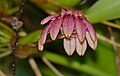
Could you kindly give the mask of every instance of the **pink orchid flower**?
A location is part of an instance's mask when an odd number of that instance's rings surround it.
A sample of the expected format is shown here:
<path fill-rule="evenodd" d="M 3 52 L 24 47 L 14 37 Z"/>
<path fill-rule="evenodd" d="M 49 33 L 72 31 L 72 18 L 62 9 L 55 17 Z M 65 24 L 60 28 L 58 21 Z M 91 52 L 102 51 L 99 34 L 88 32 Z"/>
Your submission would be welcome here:
<path fill-rule="evenodd" d="M 62 35 L 64 39 L 64 43 L 63 41 L 64 48 L 66 52 L 68 55 L 72 55 L 75 50 L 76 50 L 77 53 L 81 56 L 83 56 L 87 48 L 87 42 L 91 48 L 95 50 L 97 46 L 97 40 L 96 33 L 91 23 L 84 17 L 80 11 L 74 11 L 70 10 L 70 9 L 66 11 L 63 8 L 60 14 L 56 14 L 49 16 L 45 18 L 41 21 L 41 24 L 45 24 L 45 23 L 49 22 L 48 26 L 46 26 L 41 35 L 39 40 L 38 45 L 39 50 L 41 50 L 42 52 L 45 42 L 46 42 L 46 38 L 49 33 L 52 40 L 55 40 L 57 38 L 58 34 L 62 34 Z M 62 33 L 59 33 L 60 32 Z"/>

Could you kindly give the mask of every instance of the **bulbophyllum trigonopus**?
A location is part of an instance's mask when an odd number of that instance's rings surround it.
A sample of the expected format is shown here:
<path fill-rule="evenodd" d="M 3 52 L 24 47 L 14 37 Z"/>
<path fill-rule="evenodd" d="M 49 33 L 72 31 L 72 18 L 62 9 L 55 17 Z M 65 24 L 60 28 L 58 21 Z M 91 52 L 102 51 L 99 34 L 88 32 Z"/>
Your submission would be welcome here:
<path fill-rule="evenodd" d="M 75 50 L 76 50 L 79 55 L 82 56 L 83 56 L 85 52 L 87 47 L 87 42 L 91 48 L 95 50 L 97 46 L 97 40 L 96 33 L 91 23 L 85 18 L 80 11 L 73 11 L 70 9 L 69 8 L 66 12 L 64 9 L 62 9 L 60 14 L 54 14 L 47 17 L 42 20 L 41 23 L 42 25 L 48 22 L 49 22 L 48 26 L 45 27 L 41 35 L 39 40 L 38 45 L 39 50 L 41 50 L 42 52 L 45 42 L 46 42 L 46 38 L 49 33 L 52 40 L 55 40 L 58 35 L 58 34 L 62 34 L 62 38 L 64 39 L 63 43 L 64 47 L 65 50 L 68 55 L 72 55 Z M 60 32 L 62 33 L 59 33 Z"/>

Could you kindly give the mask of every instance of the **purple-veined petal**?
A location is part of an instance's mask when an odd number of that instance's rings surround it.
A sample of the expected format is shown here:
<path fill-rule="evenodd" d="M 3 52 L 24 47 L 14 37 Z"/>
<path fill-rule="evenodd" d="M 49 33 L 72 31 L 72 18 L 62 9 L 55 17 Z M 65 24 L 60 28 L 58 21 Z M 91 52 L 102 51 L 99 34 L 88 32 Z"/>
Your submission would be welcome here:
<path fill-rule="evenodd" d="M 63 17 L 66 13 L 67 12 L 63 9 L 61 9 L 61 16 Z"/>
<path fill-rule="evenodd" d="M 68 39 L 64 38 L 64 48 L 66 52 L 69 56 L 72 55 L 75 50 L 75 38 Z"/>
<path fill-rule="evenodd" d="M 39 41 L 38 43 L 38 48 L 41 52 L 43 50 L 44 46 L 42 43 L 41 45 Z"/>
<path fill-rule="evenodd" d="M 98 42 L 96 39 L 95 44 L 95 49 L 93 50 L 96 50 Z"/>
<path fill-rule="evenodd" d="M 73 13 L 76 18 L 78 15 L 78 11 L 74 11 L 74 13 Z"/>
<path fill-rule="evenodd" d="M 89 32 L 86 32 L 86 38 L 89 45 L 93 50 L 95 50 L 97 46 L 97 39 L 95 43 L 91 37 Z"/>
<path fill-rule="evenodd" d="M 45 27 L 43 31 L 40 36 L 39 44 L 43 45 L 45 43 L 48 32 L 51 26 L 51 23 L 49 23 L 49 25 Z"/>
<path fill-rule="evenodd" d="M 51 22 L 52 23 L 51 21 L 48 26 L 45 27 L 40 36 L 40 38 L 38 42 L 38 49 L 42 51 L 43 50 L 46 39 L 48 32 L 51 26 Z"/>
<path fill-rule="evenodd" d="M 79 55 L 79 56 L 83 56 L 86 50 L 87 46 L 86 40 L 85 40 L 81 43 L 76 35 L 76 50 Z"/>
<path fill-rule="evenodd" d="M 80 57 L 82 54 L 82 45 L 77 36 L 76 37 L 76 51 L 79 55 Z"/>
<path fill-rule="evenodd" d="M 96 40 L 96 33 L 94 29 L 92 24 L 87 20 L 84 18 L 82 20 L 83 22 L 86 26 L 90 34 L 90 35 L 95 43 Z"/>
<path fill-rule="evenodd" d="M 67 14 L 71 14 L 72 16 L 73 11 L 70 9 L 68 9 L 67 12 Z"/>
<path fill-rule="evenodd" d="M 53 18 L 58 16 L 60 14 L 54 14 L 52 15 L 51 15 L 43 19 L 41 22 L 42 25 L 46 23 Z"/>
<path fill-rule="evenodd" d="M 58 19 L 54 20 L 52 24 L 51 23 L 50 31 L 50 35 L 53 41 L 54 40 L 55 40 L 59 32 L 62 22 L 63 18 Z"/>
<path fill-rule="evenodd" d="M 87 41 L 85 39 L 82 44 L 82 57 L 86 51 L 87 47 Z"/>
<path fill-rule="evenodd" d="M 76 18 L 75 19 L 75 26 L 78 37 L 80 41 L 80 42 L 84 41 L 85 37 L 86 29 L 85 31 L 85 26 L 81 20 Z"/>
<path fill-rule="evenodd" d="M 63 26 L 63 31 L 64 35 L 68 38 L 70 38 L 70 37 L 73 32 L 74 27 L 74 23 L 73 16 L 69 15 L 65 17 L 63 21 L 62 28 Z"/>
<path fill-rule="evenodd" d="M 73 13 L 75 17 L 80 16 L 78 17 L 82 16 L 82 15 L 81 11 L 74 11 L 74 13 Z"/>

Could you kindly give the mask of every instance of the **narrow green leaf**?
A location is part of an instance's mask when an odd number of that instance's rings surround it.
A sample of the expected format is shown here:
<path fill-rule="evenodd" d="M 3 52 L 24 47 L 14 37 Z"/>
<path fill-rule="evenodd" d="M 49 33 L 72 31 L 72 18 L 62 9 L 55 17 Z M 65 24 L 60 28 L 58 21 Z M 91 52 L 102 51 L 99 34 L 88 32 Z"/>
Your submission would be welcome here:
<path fill-rule="evenodd" d="M 98 0 L 91 8 L 86 11 L 86 16 L 89 21 L 93 23 L 97 23 L 102 21 L 116 19 L 116 18 L 120 18 L 120 0 Z"/>
<path fill-rule="evenodd" d="M 13 32 L 13 30 L 1 22 L 0 23 L 0 28 L 4 28 L 6 30 L 10 32 Z"/>
<path fill-rule="evenodd" d="M 61 0 L 55 0 L 57 1 L 61 4 L 71 7 L 73 7 L 78 4 L 81 0 L 73 0 L 75 1 L 71 0 L 63 0 L 65 1 Z"/>
<path fill-rule="evenodd" d="M 4 47 L 8 45 L 5 43 L 0 43 L 0 47 Z"/>
<path fill-rule="evenodd" d="M 24 45 L 31 42 L 37 42 L 39 40 L 40 34 L 42 30 L 38 30 L 36 31 L 31 33 L 25 37 L 20 39 L 19 42 L 20 45 Z"/>
<path fill-rule="evenodd" d="M 3 53 L 0 53 L 0 58 L 4 57 L 12 53 L 10 52 L 12 51 L 7 51 Z"/>
<path fill-rule="evenodd" d="M 10 15 L 19 11 L 19 7 L 17 6 L 11 9 L 7 10 L 7 13 Z"/>
<path fill-rule="evenodd" d="M 0 41 L 5 42 L 5 43 L 9 41 L 7 38 L 0 36 Z"/>
<path fill-rule="evenodd" d="M 78 71 L 88 73 L 86 74 L 91 74 L 93 76 L 112 76 L 96 68 L 90 66 L 86 64 L 81 64 L 78 62 L 74 60 L 70 60 L 66 58 L 63 56 L 58 55 L 53 53 L 47 52 L 45 52 L 44 55 L 46 58 L 52 62 L 62 65 L 67 67 Z"/>

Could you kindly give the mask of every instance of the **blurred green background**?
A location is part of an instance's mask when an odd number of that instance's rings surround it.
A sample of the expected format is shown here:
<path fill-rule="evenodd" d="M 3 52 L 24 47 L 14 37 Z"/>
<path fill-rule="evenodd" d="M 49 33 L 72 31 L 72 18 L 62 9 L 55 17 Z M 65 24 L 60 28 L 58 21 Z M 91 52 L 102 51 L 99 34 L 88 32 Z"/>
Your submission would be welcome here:
<path fill-rule="evenodd" d="M 17 57 L 16 76 L 68 76 L 120 76 L 120 7 L 120 0 L 26 0 L 24 7 L 24 12 L 25 13 L 21 14 L 20 20 L 25 24 L 19 29 L 19 45 L 17 48 Z M 41 32 L 46 25 L 40 25 L 40 21 L 51 13 L 55 12 L 59 13 L 61 9 L 62 8 L 66 9 L 70 7 L 77 10 L 81 10 L 86 17 L 93 25 L 97 33 L 98 37 L 98 46 L 96 51 L 93 51 L 89 46 L 84 56 L 78 56 L 75 51 L 72 56 L 68 56 L 65 52 L 63 46 L 63 40 L 61 39 L 45 44 L 45 48 L 43 52 L 38 51 L 37 45 L 40 35 Z M 12 52 L 12 46 L 15 39 L 15 33 L 12 27 L 9 22 L 9 18 L 16 15 L 15 14 L 19 11 L 19 6 L 18 6 L 21 2 L 21 0 L 0 0 L 0 76 L 5 76 L 1 73 L 3 73 L 7 76 L 12 76 L 12 65 L 13 61 Z M 39 71 L 37 75 L 36 70 L 32 67 L 30 66 L 34 66 L 34 62 L 37 66 L 37 71 Z M 33 60 L 31 63 L 31 59 Z"/>

